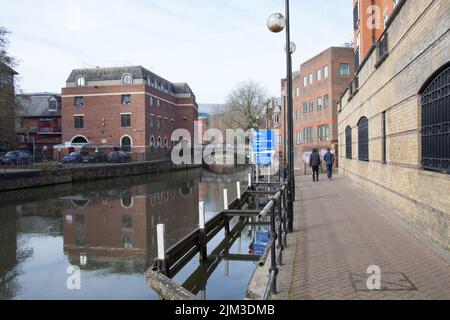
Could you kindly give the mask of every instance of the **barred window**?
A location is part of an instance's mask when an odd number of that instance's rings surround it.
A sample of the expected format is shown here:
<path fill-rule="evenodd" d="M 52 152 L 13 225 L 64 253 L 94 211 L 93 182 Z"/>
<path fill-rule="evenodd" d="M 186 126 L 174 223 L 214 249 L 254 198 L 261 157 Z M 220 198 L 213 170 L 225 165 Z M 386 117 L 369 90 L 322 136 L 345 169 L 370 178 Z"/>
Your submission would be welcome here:
<path fill-rule="evenodd" d="M 348 126 L 345 131 L 346 139 L 346 158 L 348 159 L 352 159 L 352 128 L 349 126 Z"/>
<path fill-rule="evenodd" d="M 442 172 L 450 174 L 450 64 L 447 64 L 444 68 L 435 75 L 428 83 L 429 83 L 421 94 L 422 120 L 422 165 L 424 169 Z"/>
<path fill-rule="evenodd" d="M 367 118 L 363 116 L 358 123 L 358 159 L 361 161 L 369 161 L 369 122 Z"/>

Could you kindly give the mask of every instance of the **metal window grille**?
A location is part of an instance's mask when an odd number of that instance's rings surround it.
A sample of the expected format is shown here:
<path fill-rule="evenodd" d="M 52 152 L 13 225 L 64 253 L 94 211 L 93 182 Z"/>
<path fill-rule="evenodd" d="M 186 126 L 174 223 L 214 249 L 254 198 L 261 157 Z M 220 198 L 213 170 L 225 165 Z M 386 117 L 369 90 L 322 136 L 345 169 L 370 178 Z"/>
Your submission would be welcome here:
<path fill-rule="evenodd" d="M 422 94 L 421 104 L 422 106 L 422 165 L 424 169 L 445 172 L 450 175 L 450 66 L 448 66 L 442 72 L 435 77 Z"/>
<path fill-rule="evenodd" d="M 346 136 L 346 158 L 348 159 L 352 159 L 352 129 L 351 127 L 347 127 L 345 132 Z"/>
<path fill-rule="evenodd" d="M 361 118 L 358 124 L 358 159 L 361 161 L 369 161 L 369 123 L 368 118 L 365 117 Z"/>

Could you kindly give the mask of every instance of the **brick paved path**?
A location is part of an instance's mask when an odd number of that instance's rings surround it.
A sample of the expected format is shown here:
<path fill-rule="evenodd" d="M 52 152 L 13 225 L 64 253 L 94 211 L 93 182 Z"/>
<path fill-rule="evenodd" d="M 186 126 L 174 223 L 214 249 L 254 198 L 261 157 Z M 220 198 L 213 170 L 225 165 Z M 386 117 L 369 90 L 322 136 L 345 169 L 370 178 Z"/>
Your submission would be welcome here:
<path fill-rule="evenodd" d="M 319 183 L 313 184 L 309 177 L 298 177 L 297 189 L 296 222 L 298 226 L 297 235 L 297 247 L 289 249 L 296 252 L 294 259 L 290 298 L 296 300 L 315 299 L 450 299 L 450 266 L 447 260 L 437 254 L 412 234 L 385 208 L 376 203 L 345 179 L 338 177 L 332 183 L 323 178 Z M 367 268 L 372 265 L 378 265 L 381 269 L 382 286 L 392 290 L 372 291 L 359 291 L 367 288 Z"/>

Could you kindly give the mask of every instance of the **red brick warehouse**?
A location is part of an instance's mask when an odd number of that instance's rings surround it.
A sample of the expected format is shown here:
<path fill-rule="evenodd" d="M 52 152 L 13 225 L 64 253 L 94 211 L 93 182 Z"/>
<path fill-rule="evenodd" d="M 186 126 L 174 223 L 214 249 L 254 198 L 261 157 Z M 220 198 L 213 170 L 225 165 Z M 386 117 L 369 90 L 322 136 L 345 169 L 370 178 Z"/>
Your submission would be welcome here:
<path fill-rule="evenodd" d="M 125 67 L 79 69 L 73 70 L 67 81 L 66 87 L 62 89 L 62 116 L 63 142 L 70 143 L 74 146 L 88 144 L 117 146 L 128 152 L 149 155 L 153 152 L 164 150 L 170 151 L 172 147 L 171 138 L 172 132 L 177 129 L 187 129 L 193 137 L 194 129 L 194 121 L 197 121 L 198 111 L 195 95 L 186 83 L 171 83 L 141 66 Z"/>

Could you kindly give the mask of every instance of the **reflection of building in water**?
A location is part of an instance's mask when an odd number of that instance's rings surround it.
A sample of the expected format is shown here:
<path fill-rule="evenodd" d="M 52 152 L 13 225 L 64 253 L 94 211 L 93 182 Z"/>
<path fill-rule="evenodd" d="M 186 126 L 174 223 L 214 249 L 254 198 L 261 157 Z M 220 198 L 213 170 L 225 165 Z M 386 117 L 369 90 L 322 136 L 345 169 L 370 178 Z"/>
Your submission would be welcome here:
<path fill-rule="evenodd" d="M 97 193 L 74 196 L 64 198 L 64 249 L 69 255 L 71 263 L 87 268 L 93 265 L 114 263 L 119 273 L 122 269 L 119 257 L 125 258 L 127 265 L 131 264 L 135 267 L 144 268 L 156 255 L 156 225 L 163 222 L 166 226 L 167 242 L 170 246 L 193 230 L 198 223 L 198 201 L 199 197 L 198 182 L 191 178 L 186 183 L 186 176 L 180 175 L 179 179 L 172 179 L 168 181 L 126 186 Z"/>

